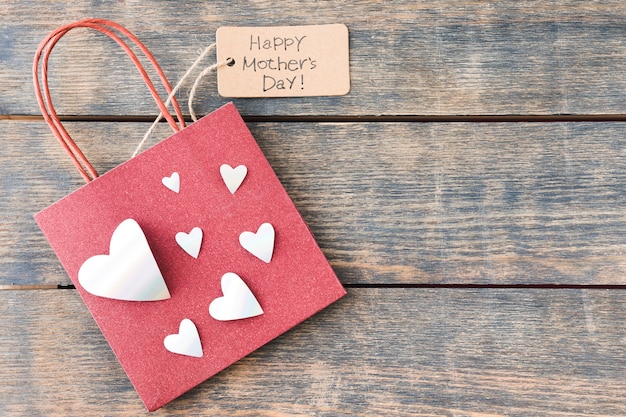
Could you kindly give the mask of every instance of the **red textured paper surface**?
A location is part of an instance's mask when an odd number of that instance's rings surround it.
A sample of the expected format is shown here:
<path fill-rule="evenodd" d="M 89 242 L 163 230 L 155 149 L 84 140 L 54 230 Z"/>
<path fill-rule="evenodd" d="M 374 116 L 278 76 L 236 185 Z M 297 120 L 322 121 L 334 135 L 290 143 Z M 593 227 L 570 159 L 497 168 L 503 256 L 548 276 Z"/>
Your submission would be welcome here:
<path fill-rule="evenodd" d="M 228 104 L 127 162 L 112 170 L 34 216 L 149 411 L 155 410 L 294 326 L 343 296 L 345 292 L 301 217 L 233 105 Z M 143 230 L 171 294 L 168 300 L 144 302 L 119 301 L 92 295 L 81 288 L 77 277 L 80 266 L 91 256 L 109 253 L 110 239 L 115 228 L 126 218 L 134 218 Z M 220 286 L 221 276 L 233 271 L 245 281 L 263 308 L 264 315 L 235 321 L 221 322 L 212 318 L 207 311 L 211 301 L 223 295 Z M 167 335 L 177 333 L 180 321 L 187 317 L 197 325 L 205 356 L 198 358 L 174 354 L 164 349 L 163 340 Z M 274 254 L 271 262 L 267 264 L 240 247 L 238 237 L 244 231 L 254 232 L 265 222 L 272 223 L 276 232 Z M 187 233 L 198 225 L 204 232 L 199 258 L 193 259 L 176 244 L 175 235 L 179 232 Z M 229 192 L 220 176 L 219 167 L 223 164 L 248 166 L 248 174 L 234 196 Z M 179 194 L 167 189 L 160 180 L 178 171 L 181 181 Z"/>

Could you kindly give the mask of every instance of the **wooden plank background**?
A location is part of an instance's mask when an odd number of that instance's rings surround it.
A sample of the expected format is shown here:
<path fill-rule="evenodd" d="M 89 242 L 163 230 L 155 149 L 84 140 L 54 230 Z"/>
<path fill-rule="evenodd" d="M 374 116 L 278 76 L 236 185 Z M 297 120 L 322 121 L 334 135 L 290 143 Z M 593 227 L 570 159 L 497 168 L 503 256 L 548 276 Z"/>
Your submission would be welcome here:
<path fill-rule="evenodd" d="M 31 0 L 1 1 L 0 14 L 2 29 L 0 48 L 0 114 L 40 114 L 34 103 L 29 69 L 36 46 L 44 36 L 60 24 L 88 17 L 102 17 L 121 22 L 140 37 L 154 53 L 171 80 L 179 79 L 202 48 L 215 40 L 215 30 L 222 25 L 260 25 L 346 23 L 350 29 L 352 94 L 337 98 L 234 100 L 244 115 L 292 116 L 297 115 L 492 115 L 623 114 L 623 94 L 626 89 L 626 26 L 626 4 L 619 0 L 592 3 L 572 1 L 501 1 L 497 2 L 404 0 L 386 4 L 380 1 L 332 2 L 282 2 L 258 1 L 241 3 L 195 0 L 183 2 L 146 1 L 117 4 L 84 1 L 51 3 Z M 85 31 L 75 31 L 65 37 L 51 58 L 53 95 L 63 114 L 153 115 L 155 106 L 140 78 L 118 46 L 102 35 Z M 207 80 L 198 97 L 197 113 L 207 113 L 226 101 L 218 97 L 214 80 Z"/>
<path fill-rule="evenodd" d="M 406 289 L 352 289 L 346 298 L 191 391 L 159 411 L 155 415 L 312 416 L 391 415 L 395 416 L 436 415 L 480 416 L 522 415 L 625 415 L 626 407 L 622 397 L 626 387 L 624 378 L 626 329 L 614 323 L 626 319 L 626 302 L 620 292 L 600 290 Z M 0 413 L 7 415 L 145 415 L 142 404 L 76 292 L 67 290 L 1 292 L 0 313 L 23 331 L 20 338 L 1 332 L 3 376 L 11 383 L 4 384 Z"/>
<path fill-rule="evenodd" d="M 250 129 L 345 284 L 558 284 L 611 285 L 626 284 L 626 212 L 626 126 L 621 123 L 249 123 Z M 42 209 L 82 185 L 82 180 L 43 122 L 4 121 L 7 142 L 5 167 L 11 175 L 4 176 L 0 197 L 0 208 L 14 216 L 1 235 L 0 284 L 70 284 L 32 217 L 33 211 Z M 125 161 L 148 128 L 149 123 L 73 122 L 65 124 L 71 133 L 85 142 L 84 150 L 103 172 Z M 154 136 L 165 137 L 171 133 L 164 123 Z"/>
<path fill-rule="evenodd" d="M 531 1 L 478 2 L 474 1 L 240 2 L 210 1 L 50 2 L 0 0 L 0 133 L 2 140 L 0 181 L 0 416 L 148 415 L 75 290 L 62 288 L 70 282 L 31 216 L 83 184 L 39 116 L 29 71 L 37 43 L 56 26 L 87 17 L 106 17 L 127 26 L 149 46 L 172 81 L 177 80 L 222 25 L 259 25 L 345 23 L 349 27 L 352 91 L 345 97 L 235 100 L 248 125 L 348 291 L 347 297 L 155 413 L 161 415 L 297 416 L 434 416 L 626 415 L 626 334 L 625 321 L 626 257 L 625 179 L 626 6 L 623 2 Z M 85 31 L 75 31 L 61 41 L 51 57 L 51 92 L 68 128 L 101 173 L 126 160 L 156 114 L 155 105 L 125 55 L 108 38 Z M 201 115 L 228 101 L 218 97 L 214 77 L 203 82 L 194 107 Z M 152 144 L 170 134 L 163 123 L 154 134 Z"/>

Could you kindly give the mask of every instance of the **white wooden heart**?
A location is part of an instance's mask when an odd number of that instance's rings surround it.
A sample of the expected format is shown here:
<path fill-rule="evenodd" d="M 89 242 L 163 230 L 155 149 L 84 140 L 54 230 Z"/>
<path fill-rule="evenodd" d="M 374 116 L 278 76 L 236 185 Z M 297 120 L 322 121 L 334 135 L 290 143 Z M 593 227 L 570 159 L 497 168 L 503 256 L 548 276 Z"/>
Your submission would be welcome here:
<path fill-rule="evenodd" d="M 245 178 L 247 174 L 247 167 L 244 165 L 240 165 L 234 168 L 227 164 L 222 164 L 220 167 L 220 173 L 225 184 L 233 196 L 242 183 Z"/>
<path fill-rule="evenodd" d="M 173 353 L 195 357 L 202 357 L 203 355 L 202 347 L 198 331 L 194 323 L 190 319 L 184 318 L 179 325 L 179 333 L 166 336 L 164 340 L 164 345 L 167 350 Z"/>
<path fill-rule="evenodd" d="M 180 178 L 179 173 L 175 172 L 169 177 L 163 177 L 162 180 L 163 185 L 172 191 L 179 193 L 180 189 Z"/>
<path fill-rule="evenodd" d="M 96 255 L 86 260 L 79 269 L 78 278 L 80 285 L 87 291 L 93 295 L 121 300 L 134 301 L 151 301 L 162 300 L 170 298 L 170 294 L 143 232 L 138 223 L 132 219 L 126 219 L 118 225 L 111 237 L 109 255 Z"/>
<path fill-rule="evenodd" d="M 203 233 L 199 227 L 194 227 L 189 234 L 182 232 L 178 232 L 175 237 L 175 239 L 179 246 L 187 253 L 191 256 L 197 259 L 198 257 L 201 245 Z"/>
<path fill-rule="evenodd" d="M 273 255 L 275 236 L 275 231 L 273 227 L 270 223 L 263 223 L 258 229 L 256 233 L 246 231 L 240 234 L 239 239 L 241 246 L 249 252 L 266 263 L 270 263 Z"/>
<path fill-rule="evenodd" d="M 256 298 L 242 279 L 235 273 L 230 272 L 223 275 L 221 281 L 222 292 L 224 296 L 213 300 L 209 307 L 209 314 L 215 319 L 221 321 L 226 321 L 243 319 L 256 316 L 263 314 L 263 310 Z"/>

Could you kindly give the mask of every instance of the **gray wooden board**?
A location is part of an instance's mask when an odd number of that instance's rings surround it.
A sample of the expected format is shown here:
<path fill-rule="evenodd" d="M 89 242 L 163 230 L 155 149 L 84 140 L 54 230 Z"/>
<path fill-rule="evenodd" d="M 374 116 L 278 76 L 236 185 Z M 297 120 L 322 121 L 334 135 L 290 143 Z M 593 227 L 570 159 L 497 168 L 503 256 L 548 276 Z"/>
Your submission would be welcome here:
<path fill-rule="evenodd" d="M 626 415 L 626 382 L 624 378 L 626 329 L 626 302 L 622 291 L 593 290 L 417 289 L 351 289 L 347 297 L 180 398 L 154 415 L 307 416 L 392 415 L 397 416 L 434 415 L 497 416 Z M 147 415 L 139 399 L 76 292 L 70 290 L 0 291 L 0 311 L 3 318 L 0 328 L 0 370 L 5 382 L 0 385 L 0 415 L 92 416 Z"/>
<path fill-rule="evenodd" d="M 154 53 L 171 81 L 175 83 L 205 46 L 214 41 L 216 28 L 225 25 L 283 25 L 345 23 L 349 26 L 352 90 L 348 96 L 295 99 L 241 99 L 235 101 L 245 115 L 436 115 L 586 114 L 624 113 L 624 93 L 626 89 L 626 4 L 620 0 L 592 4 L 575 1 L 502 1 L 493 3 L 470 1 L 444 2 L 434 0 L 381 2 L 249 2 L 239 5 L 230 1 L 140 2 L 95 2 L 83 0 L 62 3 L 27 0 L 0 0 L 0 114 L 40 114 L 33 93 L 30 68 L 37 44 L 57 26 L 87 17 L 109 18 L 126 26 L 140 37 Z M 158 113 L 147 90 L 130 62 L 116 44 L 99 34 L 77 31 L 61 41 L 51 58 L 51 83 L 54 99 L 61 113 L 72 115 L 150 115 Z M 209 77 L 201 86 L 196 104 L 197 113 L 207 113 L 227 100 L 218 97 L 214 77 Z M 189 82 L 183 90 L 182 97 L 186 100 Z"/>
<path fill-rule="evenodd" d="M 249 123 L 253 133 L 289 194 L 316 236 L 321 247 L 345 284 L 626 284 L 626 217 L 623 209 L 626 204 L 626 125 L 617 123 Z M 82 180 L 43 122 L 4 121 L 0 122 L 3 144 L 0 180 L 0 284 L 66 284 L 70 282 L 31 216 L 82 185 Z M 99 170 L 106 171 L 125 161 L 149 125 L 145 123 L 67 123 L 66 125 Z M 170 134 L 163 123 L 151 143 Z"/>

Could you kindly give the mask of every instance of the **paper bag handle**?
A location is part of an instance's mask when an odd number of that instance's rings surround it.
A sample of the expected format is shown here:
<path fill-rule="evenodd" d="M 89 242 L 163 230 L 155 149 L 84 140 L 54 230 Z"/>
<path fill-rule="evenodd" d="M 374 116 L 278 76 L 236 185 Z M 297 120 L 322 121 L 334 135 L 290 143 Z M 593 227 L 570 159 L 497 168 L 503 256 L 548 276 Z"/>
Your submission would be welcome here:
<path fill-rule="evenodd" d="M 150 62 L 160 79 L 168 94 L 173 90 L 156 60 L 146 46 L 133 34 L 121 25 L 108 20 L 92 18 L 82 20 L 59 27 L 49 34 L 38 46 L 33 63 L 33 79 L 37 100 L 43 116 L 53 133 L 70 157 L 84 179 L 89 183 L 99 175 L 63 126 L 52 103 L 48 83 L 48 58 L 55 45 L 66 33 L 75 28 L 90 28 L 98 31 L 108 36 L 118 43 L 128 55 L 139 71 L 162 114 L 175 132 L 185 127 L 184 118 L 175 97 L 172 102 L 180 127 L 168 110 L 146 71 L 133 51 L 115 31 L 119 32 L 133 42 Z M 42 59 L 41 70 L 42 77 L 40 86 L 39 71 L 39 63 Z"/>

